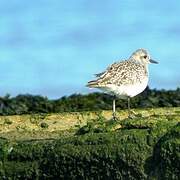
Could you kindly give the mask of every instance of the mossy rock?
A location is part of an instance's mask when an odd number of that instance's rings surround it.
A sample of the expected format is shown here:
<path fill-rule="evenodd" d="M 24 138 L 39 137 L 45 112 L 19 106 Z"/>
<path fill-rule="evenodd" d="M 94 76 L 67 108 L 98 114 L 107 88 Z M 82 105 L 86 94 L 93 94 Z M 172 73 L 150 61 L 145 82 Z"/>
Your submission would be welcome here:
<path fill-rule="evenodd" d="M 180 124 L 175 121 L 171 121 L 163 118 L 158 121 L 158 119 L 141 119 L 130 120 L 126 120 L 123 122 L 118 122 L 112 125 L 110 122 L 109 127 L 119 124 L 123 127 L 112 131 L 100 132 L 96 133 L 92 131 L 83 135 L 77 135 L 70 137 L 61 137 L 57 140 L 22 141 L 10 142 L 4 139 L 0 139 L 0 152 L 2 152 L 0 163 L 0 178 L 29 179 L 120 179 L 124 180 L 145 179 L 178 179 L 179 172 L 180 156 L 180 144 L 179 140 L 180 134 Z M 107 130 L 108 126 L 109 125 L 101 123 Z"/>
<path fill-rule="evenodd" d="M 3 166 L 4 166 L 4 170 L 5 171 L 1 172 L 1 178 L 6 179 L 36 179 L 38 178 L 40 174 L 39 169 L 39 165 L 36 161 L 30 162 L 32 161 L 26 162 L 28 161 L 24 162 L 10 161 L 6 161 Z"/>
<path fill-rule="evenodd" d="M 154 148 L 154 151 L 152 159 L 153 163 L 153 167 L 151 170 L 151 176 L 160 179 L 179 179 L 180 175 L 180 123 L 179 123 L 175 126 L 166 134 L 158 141 Z"/>

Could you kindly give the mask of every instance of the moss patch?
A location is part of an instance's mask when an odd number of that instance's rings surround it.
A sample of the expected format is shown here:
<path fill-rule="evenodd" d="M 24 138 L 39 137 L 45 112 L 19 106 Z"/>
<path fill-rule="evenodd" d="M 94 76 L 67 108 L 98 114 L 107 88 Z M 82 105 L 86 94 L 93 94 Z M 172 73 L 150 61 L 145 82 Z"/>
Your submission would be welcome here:
<path fill-rule="evenodd" d="M 101 131 L 95 132 L 93 128 L 98 129 L 98 124 L 94 124 L 92 130 L 82 135 L 68 136 L 61 136 L 55 140 L 37 140 L 11 141 L 7 139 L 0 139 L 0 150 L 1 154 L 0 161 L 0 178 L 33 179 L 125 179 L 178 179 L 179 175 L 180 153 L 180 143 L 179 139 L 180 125 L 177 120 L 168 120 L 164 117 L 160 119 L 153 117 L 155 118 L 143 119 L 144 118 L 130 120 L 129 118 L 122 121 L 113 122 L 99 122 L 105 130 Z M 115 127 L 120 124 L 120 128 L 114 129 L 111 127 Z"/>

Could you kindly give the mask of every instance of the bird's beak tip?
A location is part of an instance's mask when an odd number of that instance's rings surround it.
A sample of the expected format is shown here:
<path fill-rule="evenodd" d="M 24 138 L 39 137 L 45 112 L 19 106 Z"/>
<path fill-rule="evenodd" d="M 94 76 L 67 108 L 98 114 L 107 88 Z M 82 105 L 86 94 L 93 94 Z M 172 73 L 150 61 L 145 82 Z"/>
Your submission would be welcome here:
<path fill-rule="evenodd" d="M 158 62 L 152 59 L 150 59 L 150 63 L 159 64 Z"/>

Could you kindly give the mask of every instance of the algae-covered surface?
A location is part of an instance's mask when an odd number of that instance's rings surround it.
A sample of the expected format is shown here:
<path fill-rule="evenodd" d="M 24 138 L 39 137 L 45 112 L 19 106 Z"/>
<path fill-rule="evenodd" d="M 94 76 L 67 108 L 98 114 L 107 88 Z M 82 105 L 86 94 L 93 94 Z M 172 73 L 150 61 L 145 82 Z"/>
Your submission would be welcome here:
<path fill-rule="evenodd" d="M 116 121 L 111 120 L 111 111 L 75 113 L 51 114 L 47 115 L 41 114 L 35 115 L 9 116 L 0 118 L 1 129 L 0 148 L 0 178 L 3 179 L 92 179 L 120 179 L 125 180 L 130 179 L 160 179 L 164 180 L 175 179 L 179 179 L 180 175 L 180 108 L 158 108 L 156 109 L 134 110 L 138 114 L 132 119 L 127 118 L 127 111 L 120 111 L 118 112 Z"/>
<path fill-rule="evenodd" d="M 65 135 L 65 136 L 73 134 L 77 128 L 81 127 L 94 120 L 98 119 L 99 117 L 103 117 L 103 121 L 109 121 L 112 116 L 112 111 L 100 111 L 98 112 L 76 112 L 70 113 L 48 114 L 38 114 L 24 115 L 4 116 L 0 116 L 0 137 L 2 137 L 14 140 L 40 139 L 46 139 L 50 138 L 54 139 L 59 138 L 60 135 Z M 124 122 L 128 126 L 129 121 L 132 126 L 136 124 L 137 118 L 142 120 L 137 122 L 141 123 L 142 121 L 142 126 L 149 126 L 157 121 L 165 121 L 171 123 L 180 121 L 180 106 L 175 108 L 161 108 L 139 109 L 134 110 L 139 116 L 133 120 L 127 121 L 128 114 L 126 110 L 117 111 L 117 115 L 118 121 Z M 116 124 L 116 127 L 113 127 L 116 129 L 122 125 Z M 139 126 L 140 129 L 140 123 Z"/>

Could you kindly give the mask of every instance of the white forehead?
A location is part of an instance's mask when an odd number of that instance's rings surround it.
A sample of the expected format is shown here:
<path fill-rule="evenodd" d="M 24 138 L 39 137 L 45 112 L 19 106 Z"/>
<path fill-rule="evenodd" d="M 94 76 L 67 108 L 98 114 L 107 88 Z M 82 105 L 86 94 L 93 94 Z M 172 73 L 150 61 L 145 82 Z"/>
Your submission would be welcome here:
<path fill-rule="evenodd" d="M 143 49 L 139 49 L 137 50 L 132 54 L 137 55 L 148 55 L 148 54 L 147 50 Z"/>

